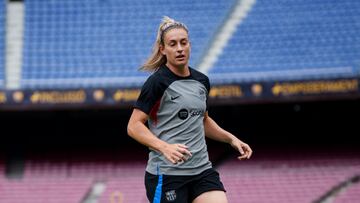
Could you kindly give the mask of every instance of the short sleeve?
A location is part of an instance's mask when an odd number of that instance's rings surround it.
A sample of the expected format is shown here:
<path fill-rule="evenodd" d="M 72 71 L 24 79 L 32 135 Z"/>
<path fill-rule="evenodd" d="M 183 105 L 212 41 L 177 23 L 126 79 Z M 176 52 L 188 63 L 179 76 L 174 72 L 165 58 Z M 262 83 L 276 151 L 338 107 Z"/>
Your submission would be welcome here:
<path fill-rule="evenodd" d="M 136 108 L 140 110 L 149 115 L 150 112 L 152 108 L 161 95 L 160 94 L 159 82 L 152 74 L 146 81 L 142 87 L 141 92 L 134 106 L 134 108 Z"/>

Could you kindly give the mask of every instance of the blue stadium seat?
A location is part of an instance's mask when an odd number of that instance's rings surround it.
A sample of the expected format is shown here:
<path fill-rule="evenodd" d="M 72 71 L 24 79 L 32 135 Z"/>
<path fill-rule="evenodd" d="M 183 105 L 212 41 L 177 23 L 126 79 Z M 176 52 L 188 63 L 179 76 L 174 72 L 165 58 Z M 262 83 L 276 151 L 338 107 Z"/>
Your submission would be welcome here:
<path fill-rule="evenodd" d="M 210 79 L 217 83 L 221 83 L 232 80 L 224 77 L 230 77 L 237 82 L 267 80 L 284 80 L 330 78 L 351 77 L 360 77 L 360 28 L 359 24 L 360 14 L 360 1 L 355 0 L 337 1 L 309 0 L 300 1 L 292 0 L 258 0 L 246 18 L 239 27 L 223 51 L 217 62 L 209 72 Z"/>

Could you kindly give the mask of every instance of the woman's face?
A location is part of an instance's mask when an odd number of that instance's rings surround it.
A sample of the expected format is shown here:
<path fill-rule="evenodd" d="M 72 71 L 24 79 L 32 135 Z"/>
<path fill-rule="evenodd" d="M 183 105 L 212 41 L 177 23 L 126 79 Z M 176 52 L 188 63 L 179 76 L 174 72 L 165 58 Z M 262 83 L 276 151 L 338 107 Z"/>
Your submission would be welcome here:
<path fill-rule="evenodd" d="M 183 68 L 188 66 L 188 63 L 190 55 L 190 48 L 191 50 L 190 43 L 188 37 L 188 33 L 182 28 L 175 28 L 166 32 L 164 36 L 164 45 L 160 47 L 160 50 L 162 54 L 166 56 L 168 65 L 178 68 Z"/>

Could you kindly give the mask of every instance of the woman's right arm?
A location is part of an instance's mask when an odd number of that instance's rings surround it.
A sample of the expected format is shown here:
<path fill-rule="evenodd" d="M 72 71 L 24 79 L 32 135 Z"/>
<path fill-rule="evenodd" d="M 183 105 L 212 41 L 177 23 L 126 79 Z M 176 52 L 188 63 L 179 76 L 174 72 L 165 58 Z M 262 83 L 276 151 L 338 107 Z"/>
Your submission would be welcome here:
<path fill-rule="evenodd" d="M 149 116 L 140 110 L 135 108 L 133 111 L 128 123 L 127 129 L 128 135 L 140 143 L 148 147 L 152 148 L 152 149 L 161 153 L 170 161 L 175 164 L 182 160 L 186 160 L 187 156 L 183 156 L 186 154 L 190 156 L 192 155 L 185 145 L 181 144 L 169 144 L 162 140 L 158 138 L 144 125 L 147 120 Z"/>

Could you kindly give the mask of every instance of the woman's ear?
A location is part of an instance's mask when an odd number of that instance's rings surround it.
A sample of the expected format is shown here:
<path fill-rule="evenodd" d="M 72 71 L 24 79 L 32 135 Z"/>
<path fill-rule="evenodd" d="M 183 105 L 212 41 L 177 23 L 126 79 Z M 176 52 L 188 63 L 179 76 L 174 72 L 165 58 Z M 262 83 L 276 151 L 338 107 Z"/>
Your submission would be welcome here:
<path fill-rule="evenodd" d="M 159 48 L 160 51 L 162 55 L 166 55 L 164 52 L 164 45 L 160 45 Z"/>

